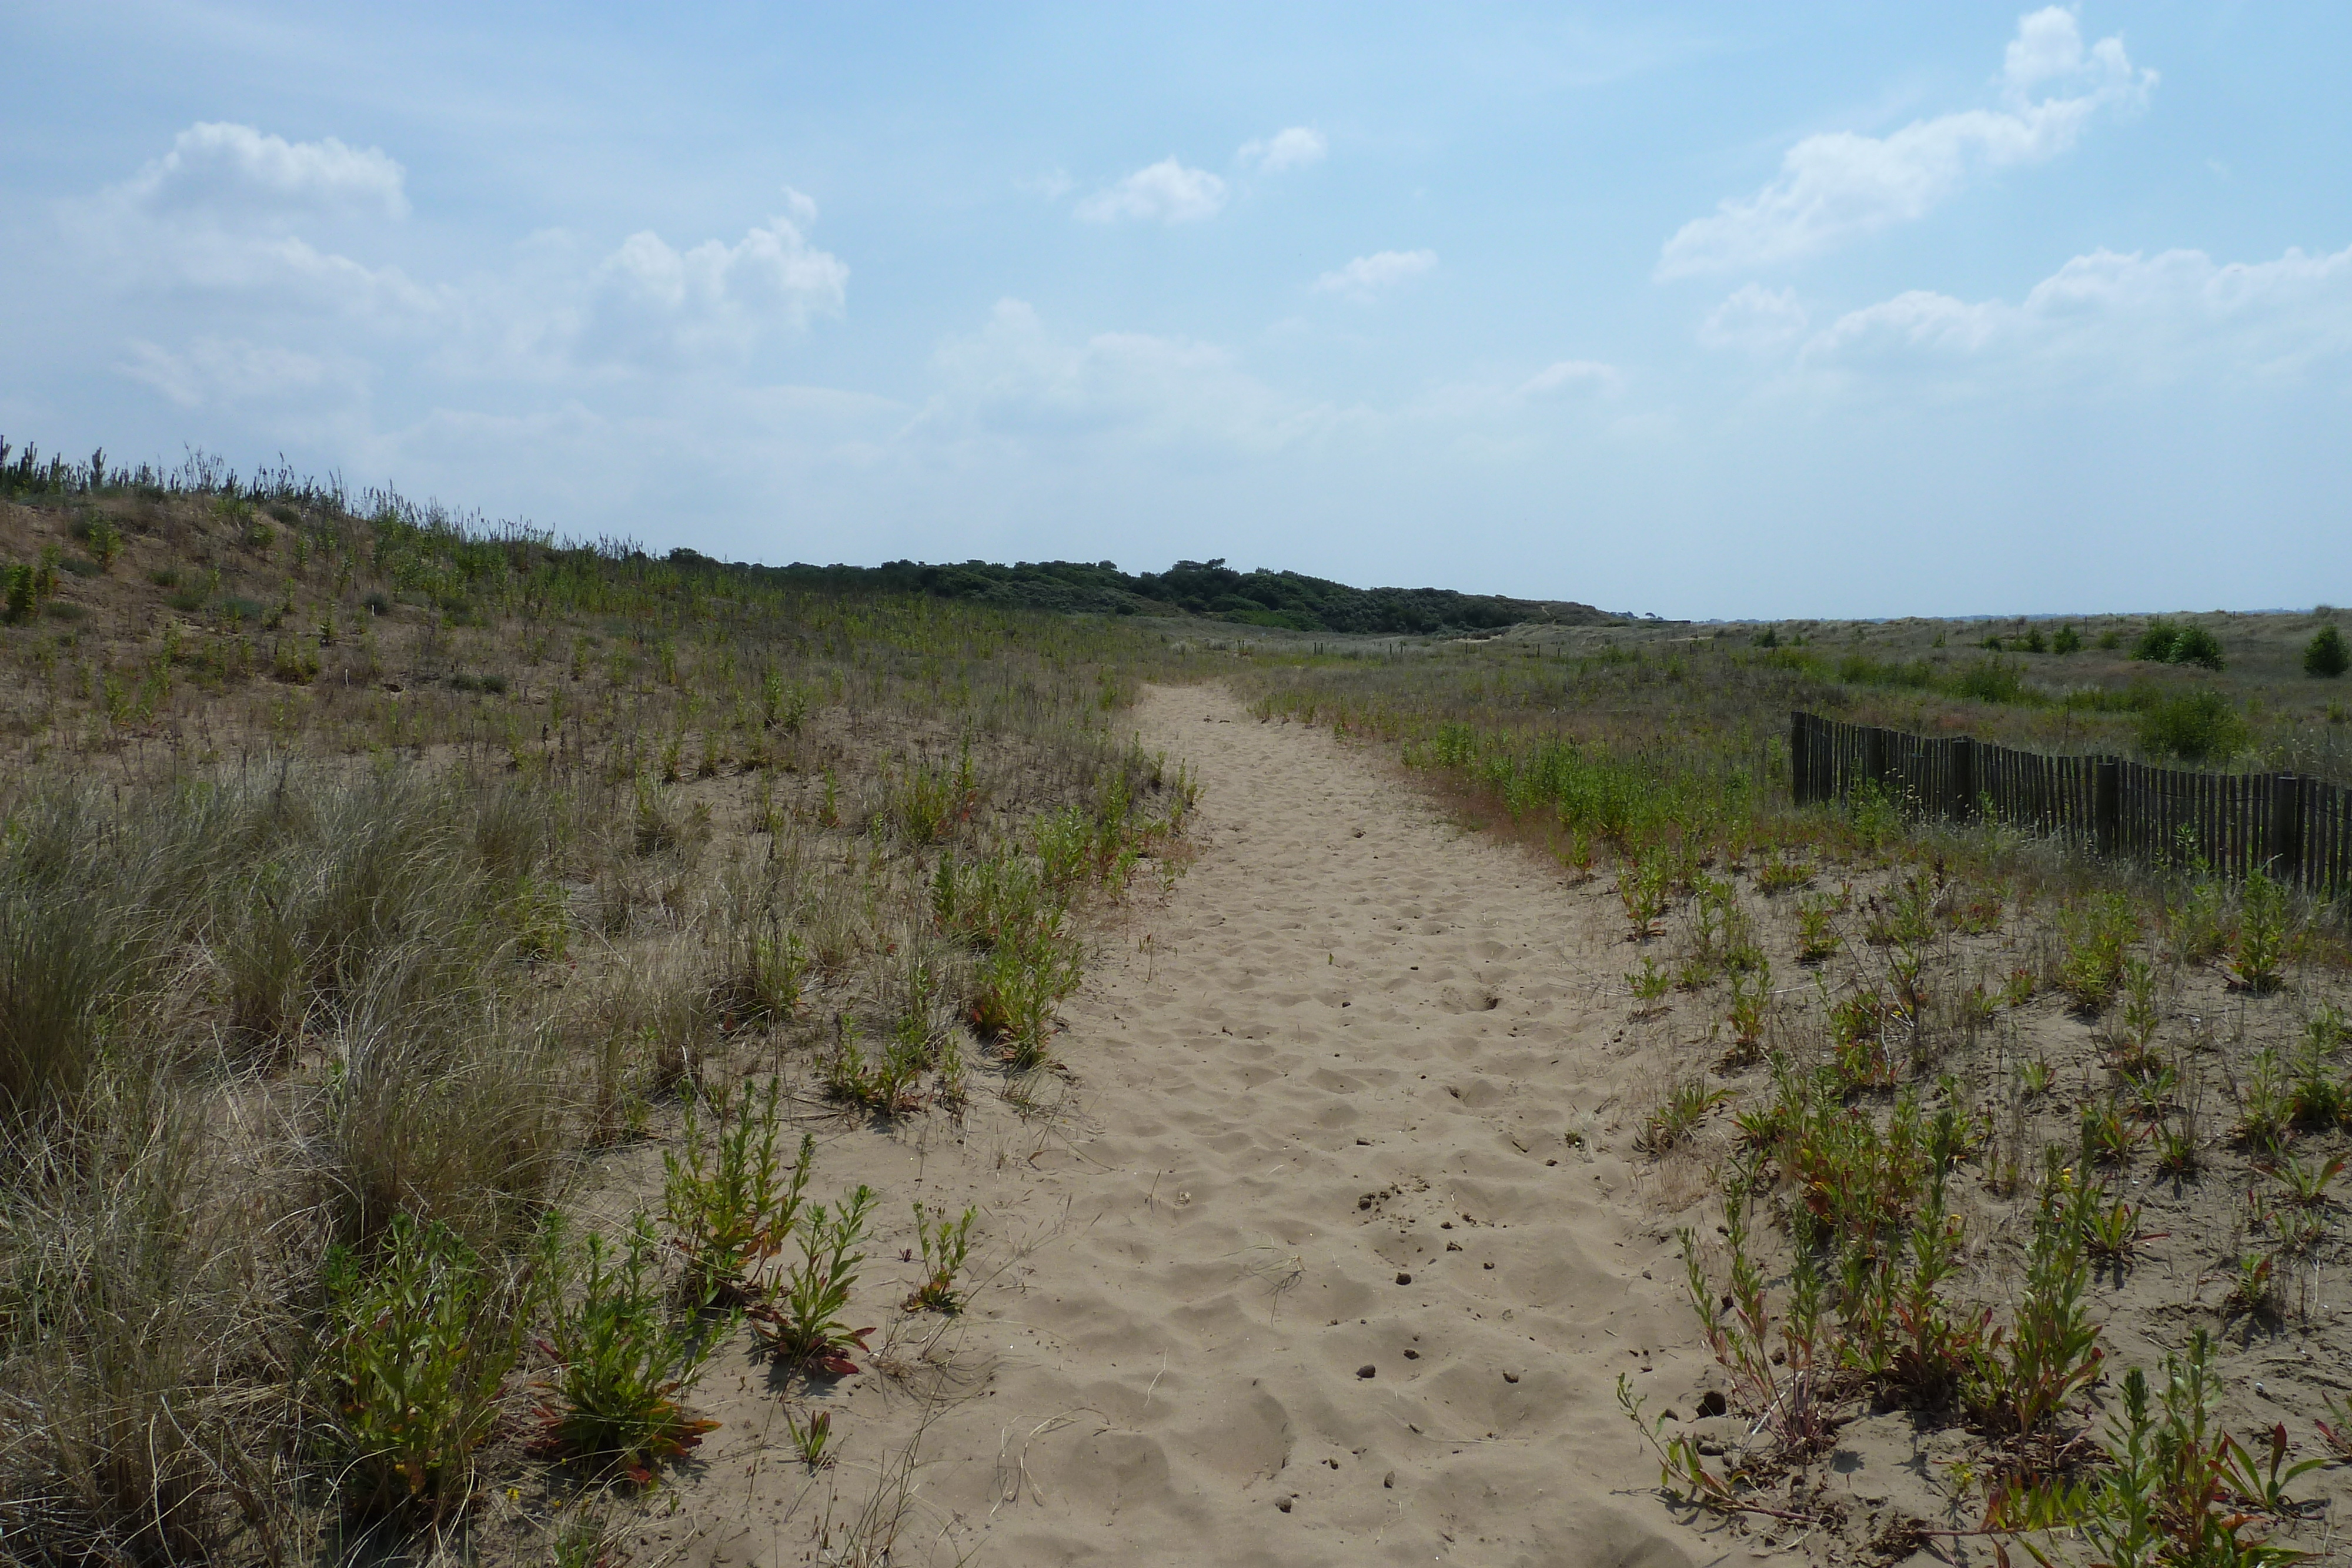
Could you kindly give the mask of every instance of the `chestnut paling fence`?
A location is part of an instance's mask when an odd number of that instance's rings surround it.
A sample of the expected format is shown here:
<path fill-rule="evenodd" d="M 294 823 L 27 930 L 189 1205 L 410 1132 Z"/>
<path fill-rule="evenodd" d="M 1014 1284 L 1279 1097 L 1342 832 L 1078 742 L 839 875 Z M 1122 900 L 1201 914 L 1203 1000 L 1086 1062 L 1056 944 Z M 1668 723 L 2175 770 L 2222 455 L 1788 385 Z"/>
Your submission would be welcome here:
<path fill-rule="evenodd" d="M 1793 794 L 1798 804 L 1848 799 L 1858 788 L 1876 787 L 1910 810 L 1958 821 L 1990 818 L 2032 832 L 2076 838 L 2101 854 L 2179 866 L 2201 861 L 2212 873 L 2241 879 L 2256 871 L 2327 896 L 2352 890 L 2352 791 L 2325 780 L 2288 773 L 2217 774 L 2153 767 L 2111 757 L 2044 755 L 2009 748 L 1963 737 L 1932 737 L 1876 727 L 1853 725 L 1801 711 L 1791 714 L 1790 747 Z"/>

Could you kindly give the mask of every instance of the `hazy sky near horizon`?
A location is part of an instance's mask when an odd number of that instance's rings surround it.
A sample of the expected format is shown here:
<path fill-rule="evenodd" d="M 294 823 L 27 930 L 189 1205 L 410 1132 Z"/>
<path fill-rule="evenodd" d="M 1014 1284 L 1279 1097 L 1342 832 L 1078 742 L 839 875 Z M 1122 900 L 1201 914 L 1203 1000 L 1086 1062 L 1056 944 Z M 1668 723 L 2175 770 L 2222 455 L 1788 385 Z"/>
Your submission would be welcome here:
<path fill-rule="evenodd" d="M 551 529 L 769 561 L 1108 559 L 1134 570 L 1212 556 L 1345 580 L 1572 599 L 1682 618 L 2282 607 L 2352 600 L 2352 18 L 2342 5 L 1866 5 L 888 7 L 76 2 L 0 14 L 12 89 L 0 105 L 0 433 L 15 443 L 173 462 L 193 444 L 244 467 L 276 459 Z"/>

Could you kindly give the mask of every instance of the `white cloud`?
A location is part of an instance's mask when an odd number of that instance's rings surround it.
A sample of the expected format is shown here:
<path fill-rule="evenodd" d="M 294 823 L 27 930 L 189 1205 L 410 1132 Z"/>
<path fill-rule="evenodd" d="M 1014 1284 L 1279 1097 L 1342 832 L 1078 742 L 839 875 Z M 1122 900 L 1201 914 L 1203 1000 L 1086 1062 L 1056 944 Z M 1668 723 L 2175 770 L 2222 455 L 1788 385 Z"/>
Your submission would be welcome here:
<path fill-rule="evenodd" d="M 360 213 L 403 218 L 409 211 L 402 166 L 378 149 L 355 149 L 336 139 L 292 142 L 239 123 L 199 122 L 180 132 L 169 152 L 146 166 L 121 191 L 134 204 L 157 213 L 201 213 L 227 216 L 248 216 L 257 212 L 330 214 Z"/>
<path fill-rule="evenodd" d="M 1318 163 L 1328 155 L 1328 141 L 1320 131 L 1307 127 L 1289 127 L 1266 139 L 1253 139 L 1237 150 L 1239 162 L 1266 174 Z"/>
<path fill-rule="evenodd" d="M 1661 278 L 1798 260 L 1895 224 L 1918 219 L 1958 190 L 1979 169 L 2039 162 L 2069 151 L 2090 119 L 2102 109 L 2142 102 L 2158 79 L 2156 71 L 2133 68 L 2118 37 L 2107 37 L 2085 51 L 2073 14 L 2053 6 L 2023 17 L 2008 48 L 2001 81 L 2002 109 L 1966 110 L 1915 122 L 1884 138 L 1836 131 L 1806 137 L 1786 152 L 1780 175 L 1749 199 L 1724 201 L 1716 214 L 1688 222 L 1666 242 L 1654 274 Z M 2032 90 L 2054 82 L 2076 89 L 2074 96 L 2031 99 Z"/>
<path fill-rule="evenodd" d="M 943 343 L 935 359 L 945 390 L 925 422 L 948 437 L 959 429 L 996 440 L 1024 443 L 1087 439 L 1130 447 L 1220 448 L 1241 453 L 1269 453 L 1330 426 L 1336 415 L 1328 407 L 1280 395 L 1249 372 L 1232 351 L 1216 344 L 1134 332 L 1102 332 L 1071 343 L 1051 333 L 1030 304 L 1009 298 L 999 301 L 981 332 Z"/>
<path fill-rule="evenodd" d="M 631 235 L 595 269 L 588 283 L 588 303 L 578 345 L 588 359 L 672 363 L 712 355 L 740 355 L 766 331 L 803 329 L 812 315 L 842 311 L 850 270 L 837 256 L 811 246 L 793 219 L 777 215 L 731 246 L 713 238 L 681 253 L 649 230 Z M 800 210 L 814 214 L 814 203 L 799 198 Z"/>
<path fill-rule="evenodd" d="M 1433 250 L 1422 249 L 1406 252 L 1386 251 L 1355 258 L 1340 268 L 1321 274 L 1311 287 L 1315 292 L 1335 294 L 1361 302 L 1368 302 L 1383 290 L 1434 269 L 1438 259 Z"/>
<path fill-rule="evenodd" d="M 1521 398 L 1539 397 L 1565 391 L 1584 390 L 1612 395 L 1622 388 L 1622 375 L 1614 367 L 1600 361 L 1585 360 L 1569 360 L 1553 362 L 1520 384 L 1517 395 Z"/>
<path fill-rule="evenodd" d="M 117 368 L 125 375 L 152 388 L 177 405 L 192 408 L 213 401 L 247 402 L 316 391 L 331 379 L 329 365 L 317 356 L 272 346 L 206 336 L 196 339 L 178 353 L 141 339 L 127 344 L 130 358 Z"/>
<path fill-rule="evenodd" d="M 1763 351 L 1784 346 L 1801 336 L 1808 323 L 1808 316 L 1790 287 L 1773 292 L 1751 282 L 1734 292 L 1705 318 L 1696 333 L 1704 347 Z"/>
<path fill-rule="evenodd" d="M 2200 375 L 2244 382 L 2292 382 L 2327 361 L 2352 361 L 2352 246 L 2334 254 L 2313 256 L 2293 248 L 2274 262 L 2218 264 L 2200 250 L 2173 250 L 2149 256 L 2099 251 L 2074 258 L 2017 302 L 1969 302 L 1929 291 L 1911 291 L 1843 316 L 1807 343 L 1799 357 L 1806 368 L 1823 372 L 2001 377 L 2008 371 L 2027 371 L 2037 381 L 2080 379 L 2163 383 Z"/>
<path fill-rule="evenodd" d="M 1077 215 L 1087 221 L 1107 223 L 1126 219 L 1156 220 L 1171 225 L 1209 218 L 1221 210 L 1226 200 L 1226 183 L 1213 172 L 1184 167 L 1173 155 L 1132 173 L 1078 204 Z"/>

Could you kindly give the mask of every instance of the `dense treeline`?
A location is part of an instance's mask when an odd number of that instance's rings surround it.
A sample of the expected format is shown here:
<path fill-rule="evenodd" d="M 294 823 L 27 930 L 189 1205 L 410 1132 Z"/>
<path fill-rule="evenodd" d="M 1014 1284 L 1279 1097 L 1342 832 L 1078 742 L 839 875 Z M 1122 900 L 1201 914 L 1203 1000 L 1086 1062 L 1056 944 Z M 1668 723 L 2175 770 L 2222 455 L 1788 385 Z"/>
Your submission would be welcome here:
<path fill-rule="evenodd" d="M 1110 562 L 1023 562 L 1009 566 L 975 560 L 958 565 L 929 565 L 903 559 L 876 567 L 793 565 L 772 569 L 737 567 L 741 570 L 772 572 L 803 586 L 842 591 L 918 593 L 1014 608 L 1072 613 L 1213 616 L 1238 622 L 1297 630 L 1372 634 L 1423 634 L 1462 630 L 1489 630 L 1531 621 L 1576 625 L 1618 619 L 1582 603 L 1520 600 L 1439 589 L 1359 588 L 1289 571 L 1237 571 L 1220 559 L 1204 562 L 1180 560 L 1164 572 L 1127 573 Z M 721 565 L 689 549 L 671 551 L 672 563 Z"/>

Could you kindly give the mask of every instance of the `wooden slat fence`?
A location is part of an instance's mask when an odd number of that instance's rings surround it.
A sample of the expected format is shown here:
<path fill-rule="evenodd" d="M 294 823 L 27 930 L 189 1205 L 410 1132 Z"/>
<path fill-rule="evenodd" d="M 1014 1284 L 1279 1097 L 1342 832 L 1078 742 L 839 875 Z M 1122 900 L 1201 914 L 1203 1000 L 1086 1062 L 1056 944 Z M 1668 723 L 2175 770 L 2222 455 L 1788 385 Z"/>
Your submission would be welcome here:
<path fill-rule="evenodd" d="M 1793 790 L 1798 804 L 1843 799 L 1864 783 L 1875 783 L 1909 810 L 1964 821 L 1984 815 L 2040 834 L 2077 838 L 2099 853 L 2182 866 L 2200 857 L 2215 873 L 2241 879 L 2256 870 L 2328 896 L 2352 889 L 2352 791 L 2330 782 L 2292 774 L 2221 775 L 2158 768 L 2109 757 L 2049 756 L 2008 748 L 1966 737 L 1927 737 L 1882 727 L 1851 725 L 1801 711 L 1791 715 L 1790 747 Z"/>

